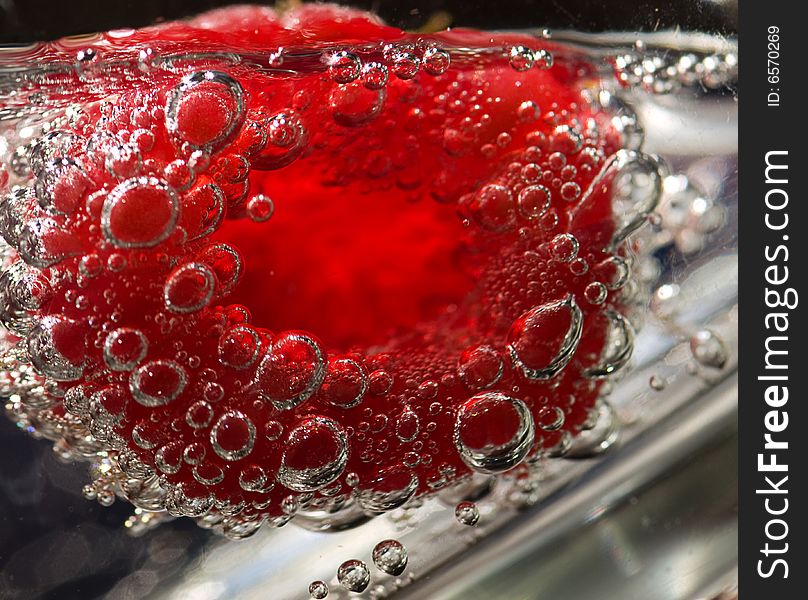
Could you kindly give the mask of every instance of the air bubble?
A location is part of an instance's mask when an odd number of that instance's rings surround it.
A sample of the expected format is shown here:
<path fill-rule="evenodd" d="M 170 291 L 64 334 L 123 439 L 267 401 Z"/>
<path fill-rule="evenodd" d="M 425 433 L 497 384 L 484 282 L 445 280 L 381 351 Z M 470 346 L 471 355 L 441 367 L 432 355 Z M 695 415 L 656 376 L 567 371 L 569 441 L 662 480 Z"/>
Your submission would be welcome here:
<path fill-rule="evenodd" d="M 195 429 L 202 429 L 207 427 L 211 423 L 213 416 L 213 410 L 210 404 L 204 401 L 200 400 L 190 406 L 186 412 L 186 423 L 191 427 Z"/>
<path fill-rule="evenodd" d="M 597 282 L 592 282 L 587 285 L 584 291 L 584 296 L 589 303 L 593 305 L 601 305 L 606 301 L 608 294 L 607 288 L 603 283 Z"/>
<path fill-rule="evenodd" d="M 43 167 L 43 171 L 37 178 L 34 185 L 35 194 L 39 203 L 42 208 L 53 213 L 63 214 L 67 215 L 72 214 L 79 205 L 90 183 L 84 172 L 72 158 L 59 158 L 47 161 Z"/>
<path fill-rule="evenodd" d="M 370 580 L 370 574 L 367 566 L 364 562 L 354 559 L 343 562 L 338 569 L 337 574 L 337 578 L 340 584 L 346 589 L 352 592 L 362 592 L 368 587 Z"/>
<path fill-rule="evenodd" d="M 512 229 L 516 223 L 516 218 L 514 200 L 510 190 L 503 186 L 495 184 L 489 184 L 480 189 L 474 196 L 469 205 L 469 212 L 473 220 L 482 228 L 494 232 L 504 232 Z"/>
<path fill-rule="evenodd" d="M 379 90 L 385 87 L 388 81 L 388 71 L 386 66 L 377 62 L 371 62 L 364 65 L 361 73 L 363 85 L 370 90 Z"/>
<path fill-rule="evenodd" d="M 307 417 L 289 432 L 277 477 L 278 481 L 290 490 L 301 492 L 313 492 L 333 482 L 342 474 L 348 459 L 347 440 L 344 432 L 340 425 L 325 416 Z"/>
<path fill-rule="evenodd" d="M 193 148 L 204 148 L 210 150 L 220 147 L 238 130 L 244 118 L 244 94 L 241 85 L 228 74 L 217 71 L 197 71 L 183 78 L 182 82 L 171 92 L 165 110 L 166 129 L 181 142 L 190 144 Z"/>
<path fill-rule="evenodd" d="M 420 422 L 416 413 L 407 405 L 396 420 L 395 429 L 396 436 L 401 442 L 406 443 L 412 442 L 417 436 L 420 430 Z"/>
<path fill-rule="evenodd" d="M 212 298 L 216 287 L 216 280 L 215 276 L 209 267 L 203 263 L 193 262 L 178 267 L 168 276 L 164 288 L 164 301 L 167 308 L 173 312 L 180 313 L 189 313 L 198 311 L 208 305 Z"/>
<path fill-rule="evenodd" d="M 239 486 L 246 491 L 257 492 L 268 492 L 273 486 L 266 472 L 261 467 L 254 465 L 243 468 L 239 475 Z"/>
<path fill-rule="evenodd" d="M 394 465 L 382 469 L 376 473 L 372 479 L 361 483 L 355 494 L 357 502 L 366 510 L 375 513 L 383 513 L 401 507 L 415 495 L 419 485 L 419 479 L 415 474 L 403 465 Z"/>
<path fill-rule="evenodd" d="M 528 185 L 519 192 L 517 203 L 519 211 L 525 218 L 532 219 L 539 218 L 549 208 L 551 200 L 551 193 L 549 189 L 542 185 Z"/>
<path fill-rule="evenodd" d="M 528 408 L 522 401 L 498 392 L 488 392 L 475 395 L 460 406 L 455 419 L 453 436 L 454 444 L 464 462 L 478 472 L 492 474 L 504 472 L 519 464 L 526 457 L 532 446 L 534 439 L 534 426 L 532 417 Z"/>
<path fill-rule="evenodd" d="M 314 581 L 310 584 L 308 589 L 310 597 L 314 600 L 321 600 L 325 599 L 328 595 L 329 590 L 327 584 L 323 581 L 318 580 Z"/>
<path fill-rule="evenodd" d="M 329 360 L 327 372 L 321 391 L 322 397 L 330 404 L 343 409 L 352 408 L 360 403 L 368 387 L 368 378 L 364 368 L 355 360 L 350 358 L 334 358 Z"/>
<path fill-rule="evenodd" d="M 534 54 L 532 50 L 523 46 L 513 46 L 509 52 L 509 59 L 511 67 L 515 70 L 521 72 L 529 70 L 534 64 Z"/>
<path fill-rule="evenodd" d="M 187 376 L 184 368 L 172 361 L 166 360 L 156 360 L 144 364 L 131 374 L 129 380 L 129 388 L 135 400 L 141 405 L 152 408 L 166 405 L 179 396 L 183 391 L 187 382 Z"/>
<path fill-rule="evenodd" d="M 362 67 L 362 63 L 358 56 L 350 52 L 344 50 L 333 53 L 327 57 L 327 62 L 332 80 L 340 84 L 346 84 L 355 80 L 360 74 Z"/>
<path fill-rule="evenodd" d="M 391 59 L 391 70 L 399 79 L 406 80 L 412 79 L 418 72 L 420 65 L 418 58 L 409 52 L 404 51 L 400 51 L 394 53 Z"/>
<path fill-rule="evenodd" d="M 82 375 L 86 349 L 86 329 L 82 323 L 61 317 L 47 316 L 40 321 L 29 333 L 26 340 L 26 347 L 32 363 L 39 373 L 58 381 L 69 381 L 78 379 Z"/>
<path fill-rule="evenodd" d="M 164 182 L 152 177 L 131 178 L 119 184 L 107 195 L 103 205 L 101 221 L 105 238 L 115 246 L 129 248 L 152 247 L 167 239 L 174 229 L 179 215 L 179 201 L 176 195 Z"/>
<path fill-rule="evenodd" d="M 217 455 L 228 461 L 237 461 L 250 454 L 254 446 L 256 435 L 256 428 L 252 421 L 242 412 L 234 410 L 230 410 L 220 417 L 212 428 L 210 434 L 210 442 Z"/>
<path fill-rule="evenodd" d="M 425 51 L 422 58 L 422 64 L 424 71 L 431 75 L 436 76 L 440 75 L 446 72 L 450 66 L 451 58 L 449 52 L 444 49 L 438 47 L 432 46 Z"/>
<path fill-rule="evenodd" d="M 246 369 L 255 364 L 259 353 L 261 342 L 259 335 L 254 329 L 246 325 L 237 325 L 226 330 L 220 338 L 218 344 L 218 355 L 221 362 L 226 366 L 239 370 Z"/>
<path fill-rule="evenodd" d="M 583 328 L 583 313 L 574 299 L 570 294 L 566 299 L 541 305 L 526 312 L 515 321 L 508 334 L 508 350 L 515 366 L 521 369 L 525 377 L 536 380 L 550 379 L 560 372 L 570 361 L 580 340 Z"/>
<path fill-rule="evenodd" d="M 606 341 L 598 364 L 586 370 L 586 375 L 593 378 L 601 378 L 612 374 L 624 366 L 631 357 L 634 345 L 634 332 L 629 322 L 623 315 L 609 308 L 603 313 L 596 317 L 606 329 Z"/>
<path fill-rule="evenodd" d="M 260 362 L 254 382 L 262 396 L 273 403 L 280 410 L 288 410 L 304 402 L 316 392 L 324 380 L 326 368 L 326 355 L 319 342 L 307 334 L 299 332 L 286 332 L 278 335 L 268 351 Z"/>
<path fill-rule="evenodd" d="M 302 123 L 293 112 L 279 112 L 268 119 L 266 123 L 267 143 L 262 149 L 251 157 L 251 165 L 255 168 L 261 170 L 272 170 L 281 168 L 291 163 L 299 157 L 305 149 L 307 140 L 307 132 Z"/>
<path fill-rule="evenodd" d="M 329 104 L 334 119 L 338 124 L 348 127 L 355 127 L 363 125 L 378 117 L 383 108 L 386 97 L 386 92 L 384 88 L 376 90 L 370 89 L 357 83 L 337 87 L 330 95 Z"/>
<path fill-rule="evenodd" d="M 103 352 L 104 360 L 108 367 L 116 371 L 130 371 L 136 367 L 139 362 L 145 358 L 148 350 L 148 340 L 142 332 L 133 328 L 120 328 L 113 331 L 105 337 Z"/>
<path fill-rule="evenodd" d="M 372 552 L 372 560 L 376 567 L 382 571 L 390 575 L 397 576 L 402 574 L 407 566 L 408 558 L 408 552 L 402 543 L 392 539 L 379 542 L 374 548 Z"/>
<path fill-rule="evenodd" d="M 728 351 L 723 341 L 712 331 L 705 329 L 699 331 L 691 337 L 689 343 L 691 352 L 696 361 L 703 366 L 710 367 L 716 369 L 722 369 L 725 365 L 728 359 Z"/>
<path fill-rule="evenodd" d="M 478 524 L 480 516 L 479 510 L 477 506 L 474 502 L 464 501 L 457 504 L 455 508 L 455 517 L 458 523 L 467 526 L 475 526 Z"/>
<path fill-rule="evenodd" d="M 492 346 L 482 345 L 464 351 L 460 357 L 458 365 L 458 373 L 461 379 L 469 389 L 476 391 L 488 388 L 496 384 L 500 379 L 504 370 L 504 365 L 500 355 Z"/>
<path fill-rule="evenodd" d="M 249 218 L 254 222 L 262 223 L 268 221 L 274 213 L 274 204 L 271 198 L 262 194 L 257 194 L 248 201 L 246 207 L 246 211 Z"/>

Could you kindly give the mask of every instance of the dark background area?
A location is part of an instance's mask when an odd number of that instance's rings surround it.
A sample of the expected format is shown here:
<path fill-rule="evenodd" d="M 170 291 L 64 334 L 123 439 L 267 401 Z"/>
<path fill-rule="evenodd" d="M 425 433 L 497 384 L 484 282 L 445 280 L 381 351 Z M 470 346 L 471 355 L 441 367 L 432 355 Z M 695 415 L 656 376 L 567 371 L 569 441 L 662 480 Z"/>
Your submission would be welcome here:
<path fill-rule="evenodd" d="M 419 28 L 436 12 L 445 11 L 451 16 L 453 25 L 488 29 L 538 27 L 561 28 L 595 31 L 615 29 L 645 31 L 674 28 L 731 34 L 735 32 L 736 0 L 673 0 L 641 1 L 607 0 L 600 2 L 589 0 L 507 0 L 503 1 L 435 0 L 428 2 L 417 0 L 386 2 L 382 0 L 339 2 L 375 11 L 391 24 L 409 29 Z M 0 43 L 21 43 L 118 28 L 136 27 L 192 15 L 211 8 L 246 2 L 235 0 L 0 0 Z M 275 4 L 258 0 L 257 4 Z"/>

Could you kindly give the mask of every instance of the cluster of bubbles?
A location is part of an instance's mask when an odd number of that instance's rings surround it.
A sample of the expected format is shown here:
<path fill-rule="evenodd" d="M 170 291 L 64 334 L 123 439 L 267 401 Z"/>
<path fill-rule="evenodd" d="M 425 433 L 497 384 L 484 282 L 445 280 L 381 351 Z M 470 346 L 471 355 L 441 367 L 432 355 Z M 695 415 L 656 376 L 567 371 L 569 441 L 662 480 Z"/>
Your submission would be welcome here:
<path fill-rule="evenodd" d="M 682 87 L 702 86 L 707 89 L 717 90 L 736 85 L 738 77 L 738 57 L 735 51 L 718 52 L 713 54 L 675 53 L 665 50 L 651 49 L 639 41 L 633 51 L 614 57 L 614 67 L 617 78 L 623 85 L 633 88 L 640 88 L 651 93 L 664 94 L 674 92 Z"/>
<path fill-rule="evenodd" d="M 408 551 L 400 541 L 389 538 L 378 543 L 372 550 L 372 561 L 378 570 L 388 575 L 399 576 L 404 572 L 408 562 Z M 350 559 L 343 562 L 338 568 L 336 577 L 338 584 L 350 592 L 361 593 L 367 589 L 371 581 L 371 572 L 366 563 L 358 559 Z M 316 600 L 321 600 L 327 597 L 329 593 L 329 588 L 326 582 L 317 579 L 310 584 L 308 589 L 310 597 Z"/>

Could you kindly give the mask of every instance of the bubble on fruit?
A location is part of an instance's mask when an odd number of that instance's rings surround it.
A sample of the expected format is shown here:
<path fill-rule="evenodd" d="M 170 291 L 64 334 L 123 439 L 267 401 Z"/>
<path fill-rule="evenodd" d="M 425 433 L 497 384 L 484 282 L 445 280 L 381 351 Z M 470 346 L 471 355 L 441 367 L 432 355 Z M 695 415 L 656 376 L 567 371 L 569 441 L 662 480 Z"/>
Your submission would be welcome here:
<path fill-rule="evenodd" d="M 600 305 L 604 303 L 608 295 L 607 287 L 602 282 L 592 282 L 587 285 L 584 291 L 584 296 L 589 303 L 593 305 Z"/>
<path fill-rule="evenodd" d="M 550 379 L 559 373 L 570 361 L 579 343 L 583 328 L 583 314 L 573 296 L 569 295 L 563 300 L 544 304 L 527 311 L 515 321 L 508 332 L 507 341 L 507 348 L 513 363 L 529 379 L 537 380 Z"/>
<path fill-rule="evenodd" d="M 0 323 L 10 331 L 21 337 L 25 337 L 34 325 L 34 319 L 29 311 L 37 311 L 53 297 L 53 290 L 49 280 L 43 272 L 26 264 L 25 262 L 18 260 L 3 270 L 0 276 Z"/>
<path fill-rule="evenodd" d="M 44 134 L 35 141 L 28 155 L 28 163 L 31 171 L 38 180 L 45 174 L 48 163 L 62 159 L 75 159 L 81 152 L 84 142 L 84 138 L 71 131 L 61 130 L 54 130 Z"/>
<path fill-rule="evenodd" d="M 82 250 L 80 240 L 73 236 L 55 220 L 47 217 L 30 219 L 20 228 L 16 246 L 22 259 L 29 265 L 43 269 L 54 265 L 70 257 L 82 255 Z"/>
<path fill-rule="evenodd" d="M 346 84 L 351 82 L 359 77 L 362 67 L 362 63 L 358 56 L 345 50 L 342 50 L 325 56 L 325 58 L 332 80 L 340 84 Z"/>
<path fill-rule="evenodd" d="M 396 420 L 395 429 L 396 436 L 400 441 L 405 443 L 414 441 L 420 431 L 420 421 L 416 413 L 407 405 Z"/>
<path fill-rule="evenodd" d="M 329 359 L 327 373 L 321 388 L 321 392 L 324 399 L 331 404 L 343 409 L 352 408 L 360 403 L 368 387 L 368 378 L 365 370 L 355 359 L 342 357 Z"/>
<path fill-rule="evenodd" d="M 534 219 L 540 217 L 549 208 L 551 201 L 551 193 L 549 189 L 542 185 L 537 184 L 535 185 L 529 185 L 523 188 L 519 193 L 517 199 L 517 207 L 522 216 L 529 219 Z"/>
<path fill-rule="evenodd" d="M 382 395 L 387 393 L 393 386 L 393 378 L 390 373 L 382 369 L 378 369 L 370 373 L 368 377 L 368 391 L 374 395 Z"/>
<path fill-rule="evenodd" d="M 280 410 L 288 410 L 304 402 L 317 391 L 325 378 L 326 364 L 326 355 L 319 342 L 307 334 L 292 331 L 279 334 L 261 360 L 255 378 L 255 384 L 261 396 L 271 402 Z"/>
<path fill-rule="evenodd" d="M 479 521 L 480 516 L 479 509 L 475 503 L 470 501 L 464 501 L 457 504 L 455 508 L 455 517 L 458 523 L 467 526 L 476 526 Z"/>
<path fill-rule="evenodd" d="M 487 392 L 477 394 L 462 404 L 456 414 L 453 433 L 454 444 L 464 462 L 470 467 L 478 472 L 494 474 L 506 471 L 519 464 L 527 455 L 534 441 L 534 425 L 532 416 L 526 405 L 522 401 L 498 392 Z"/>
<path fill-rule="evenodd" d="M 80 378 L 83 372 L 86 349 L 86 329 L 84 324 L 67 318 L 54 316 L 46 316 L 29 333 L 26 340 L 26 347 L 32 363 L 39 373 L 58 381 L 70 381 Z"/>
<path fill-rule="evenodd" d="M 187 375 L 184 368 L 175 362 L 168 360 L 154 360 L 142 365 L 129 376 L 129 388 L 134 399 L 140 404 L 150 408 L 163 406 L 175 399 L 183 392 L 187 383 Z"/>
<path fill-rule="evenodd" d="M 228 74 L 218 71 L 198 71 L 185 76 L 180 83 L 169 95 L 165 110 L 165 122 L 167 130 L 182 143 L 189 143 L 193 148 L 216 149 L 226 142 L 239 128 L 244 118 L 244 93 L 240 84 Z"/>
<path fill-rule="evenodd" d="M 597 365 L 591 367 L 585 371 L 586 375 L 593 378 L 600 378 L 605 377 L 619 370 L 630 360 L 634 346 L 634 334 L 632 326 L 622 314 L 612 309 L 608 309 L 604 312 L 595 316 L 598 326 L 604 326 L 607 333 L 604 347 Z"/>
<path fill-rule="evenodd" d="M 199 262 L 191 262 L 177 267 L 169 274 L 164 285 L 163 294 L 165 305 L 171 311 L 177 313 L 189 313 L 198 311 L 208 305 L 212 299 L 216 288 L 216 277 L 211 269 L 206 264 Z"/>
<path fill-rule="evenodd" d="M 145 357 L 148 350 L 148 341 L 145 335 L 138 329 L 125 327 L 116 329 L 108 334 L 104 342 L 103 352 L 104 360 L 108 367 L 116 371 L 132 371 Z"/>
<path fill-rule="evenodd" d="M 306 147 L 308 137 L 306 129 L 296 114 L 291 111 L 283 111 L 275 114 L 266 120 L 265 126 L 267 142 L 259 151 L 251 155 L 250 163 L 253 168 L 261 170 L 273 170 L 289 165 L 300 156 Z"/>
<path fill-rule="evenodd" d="M 372 552 L 372 559 L 375 566 L 382 571 L 390 575 L 397 576 L 403 573 L 407 565 L 408 559 L 408 551 L 400 541 L 389 539 L 391 540 L 384 540 L 375 545 Z"/>
<path fill-rule="evenodd" d="M 252 421 L 241 411 L 231 410 L 221 416 L 210 430 L 210 442 L 217 455 L 227 461 L 237 461 L 250 454 L 254 447 L 256 435 L 256 428 Z"/>
<path fill-rule="evenodd" d="M 556 406 L 557 407 L 544 406 L 538 410 L 535 420 L 537 426 L 544 431 L 551 432 L 558 431 L 563 425 L 565 421 L 565 415 L 562 409 Z"/>
<path fill-rule="evenodd" d="M 534 64 L 534 54 L 532 50 L 524 46 L 514 46 L 509 51 L 509 59 L 511 67 L 515 70 L 520 72 L 529 70 Z"/>
<path fill-rule="evenodd" d="M 102 230 L 107 241 L 116 246 L 126 248 L 140 248 L 153 247 L 168 238 L 174 230 L 179 214 L 179 200 L 174 191 L 170 189 L 166 183 L 153 177 L 141 177 L 127 180 L 119 184 L 109 193 L 104 201 L 101 218 Z"/>
<path fill-rule="evenodd" d="M 242 489 L 246 491 L 259 492 L 267 492 L 273 487 L 269 477 L 262 467 L 255 465 L 251 465 L 242 469 L 239 475 L 239 484 Z"/>
<path fill-rule="evenodd" d="M 161 472 L 168 474 L 174 474 L 178 473 L 182 465 L 182 456 L 183 446 L 181 441 L 174 441 L 163 446 L 155 453 L 155 464 Z"/>
<path fill-rule="evenodd" d="M 474 222 L 484 229 L 493 232 L 504 232 L 512 229 L 516 222 L 516 216 L 514 199 L 510 190 L 505 186 L 494 184 L 489 184 L 480 189 L 473 197 L 469 205 L 469 212 Z"/>
<path fill-rule="evenodd" d="M 263 194 L 257 194 L 251 198 L 247 203 L 246 208 L 247 215 L 252 221 L 260 223 L 268 221 L 274 213 L 275 208 L 272 199 Z"/>
<path fill-rule="evenodd" d="M 321 600 L 325 599 L 328 595 L 329 590 L 327 585 L 324 581 L 318 580 L 314 581 L 310 584 L 308 589 L 310 597 L 314 600 Z"/>
<path fill-rule="evenodd" d="M 207 427 L 211 423 L 213 416 L 213 410 L 210 404 L 202 400 L 199 400 L 190 406 L 186 412 L 186 422 L 192 429 L 202 429 Z"/>
<path fill-rule="evenodd" d="M 243 260 L 237 250 L 228 244 L 218 243 L 204 247 L 197 255 L 197 260 L 207 265 L 215 275 L 218 286 L 218 291 L 220 295 L 224 295 L 230 292 L 239 280 L 243 271 Z"/>
<path fill-rule="evenodd" d="M 355 493 L 356 500 L 365 510 L 376 513 L 383 513 L 401 507 L 415 495 L 419 485 L 419 477 L 404 465 L 397 464 L 392 466 L 383 468 L 376 473 L 373 478 L 367 481 L 359 482 L 359 486 Z"/>
<path fill-rule="evenodd" d="M 649 379 L 649 385 L 653 390 L 657 391 L 661 391 L 665 389 L 667 385 L 667 380 L 663 377 L 657 374 L 653 374 Z"/>
<path fill-rule="evenodd" d="M 203 463 L 192 468 L 192 474 L 195 480 L 204 485 L 209 486 L 217 485 L 223 481 L 224 477 L 224 471 L 217 465 L 213 463 L 203 462 Z"/>
<path fill-rule="evenodd" d="M 44 166 L 43 171 L 37 178 L 34 185 L 35 194 L 40 206 L 48 212 L 68 215 L 73 213 L 82 200 L 90 182 L 84 172 L 72 158 L 58 158 L 47 161 Z"/>
<path fill-rule="evenodd" d="M 626 260 L 620 257 L 613 256 L 606 259 L 597 265 L 594 270 L 598 279 L 607 289 L 612 291 L 620 289 L 628 282 L 631 273 L 630 268 Z"/>
<path fill-rule="evenodd" d="M 717 369 L 722 369 L 725 365 L 728 359 L 728 351 L 723 341 L 713 332 L 707 329 L 702 329 L 695 333 L 690 339 L 689 344 L 692 355 L 700 365 Z"/>
<path fill-rule="evenodd" d="M 368 587 L 370 580 L 370 573 L 366 564 L 359 560 L 354 559 L 343 562 L 339 567 L 337 573 L 338 582 L 347 590 L 353 592 L 362 592 Z"/>
<path fill-rule="evenodd" d="M 136 176 L 142 168 L 142 158 L 138 149 L 129 144 L 113 146 L 107 153 L 105 159 L 105 167 L 112 176 L 118 179 L 127 179 Z"/>
<path fill-rule="evenodd" d="M 544 49 L 540 49 L 533 52 L 533 57 L 535 62 L 535 66 L 540 69 L 544 70 L 549 69 L 553 66 L 554 62 L 552 54 L 548 51 Z"/>
<path fill-rule="evenodd" d="M 226 366 L 239 370 L 246 369 L 253 365 L 258 358 L 261 342 L 259 335 L 253 328 L 247 325 L 237 325 L 228 329 L 223 333 L 218 342 L 218 353 L 220 361 Z"/>
<path fill-rule="evenodd" d="M 418 58 L 410 52 L 406 51 L 398 51 L 393 53 L 391 60 L 391 70 L 399 79 L 406 80 L 412 79 L 418 73 L 420 66 L 420 62 Z"/>
<path fill-rule="evenodd" d="M 378 117 L 383 109 L 387 91 L 383 88 L 374 90 L 357 83 L 336 87 L 330 95 L 329 104 L 334 119 L 338 124 L 348 127 L 354 127 L 363 125 Z"/>
<path fill-rule="evenodd" d="M 568 263 L 572 261 L 577 257 L 580 247 L 579 243 L 576 237 L 568 233 L 556 235 L 550 243 L 550 251 L 554 259 L 563 263 Z"/>
<path fill-rule="evenodd" d="M 444 49 L 436 46 L 431 46 L 425 50 L 421 62 L 423 68 L 426 73 L 435 76 L 441 75 L 447 71 L 450 65 L 451 59 L 450 53 Z"/>
<path fill-rule="evenodd" d="M 342 474 L 348 459 L 347 439 L 343 428 L 330 418 L 320 416 L 306 417 L 289 432 L 277 476 L 278 481 L 290 490 L 301 492 L 312 492 L 322 488 L 333 482 Z"/>
<path fill-rule="evenodd" d="M 363 65 L 361 72 L 362 82 L 365 87 L 371 90 L 378 90 L 386 86 L 389 76 L 387 67 L 383 64 L 378 62 L 371 62 Z"/>
<path fill-rule="evenodd" d="M 193 241 L 201 238 L 215 231 L 222 222 L 225 213 L 227 200 L 224 193 L 220 187 L 213 183 L 209 183 L 194 188 L 184 195 L 180 215 L 179 223 L 188 235 L 188 241 Z"/>
<path fill-rule="evenodd" d="M 458 374 L 467 387 L 474 391 L 485 389 L 494 385 L 501 379 L 504 369 L 504 363 L 498 351 L 487 345 L 481 345 L 466 350 L 461 354 L 458 365 Z"/>

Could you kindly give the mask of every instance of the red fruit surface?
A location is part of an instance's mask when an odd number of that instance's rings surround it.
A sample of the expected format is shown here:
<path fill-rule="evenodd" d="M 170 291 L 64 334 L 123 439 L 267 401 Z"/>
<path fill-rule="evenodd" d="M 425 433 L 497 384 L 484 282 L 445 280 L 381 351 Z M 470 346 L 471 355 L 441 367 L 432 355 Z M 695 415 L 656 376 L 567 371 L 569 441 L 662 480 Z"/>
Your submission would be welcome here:
<path fill-rule="evenodd" d="M 222 523 L 226 533 L 239 537 L 266 517 L 282 523 L 297 500 L 299 511 L 332 510 L 357 502 L 370 513 L 399 504 L 413 494 L 428 494 L 474 473 L 525 469 L 525 460 L 559 448 L 590 419 L 603 381 L 595 376 L 621 304 L 619 286 L 605 278 L 623 251 L 613 246 L 610 160 L 622 144 L 610 116 L 583 91 L 596 67 L 542 39 L 459 30 L 430 36 L 407 34 L 350 9 L 315 5 L 278 15 L 272 10 L 240 7 L 135 32 L 111 32 L 95 44 L 96 63 L 78 66 L 59 96 L 73 107 L 31 150 L 32 191 L 8 195 L 0 208 L 0 231 L 18 254 L 17 277 L 35 299 L 25 303 L 4 286 L 4 323 L 17 333 L 41 376 L 59 384 L 48 388 L 49 418 L 87 427 L 127 473 L 154 485 L 157 507 Z M 46 60 L 66 60 L 70 51 L 56 44 Z"/>

